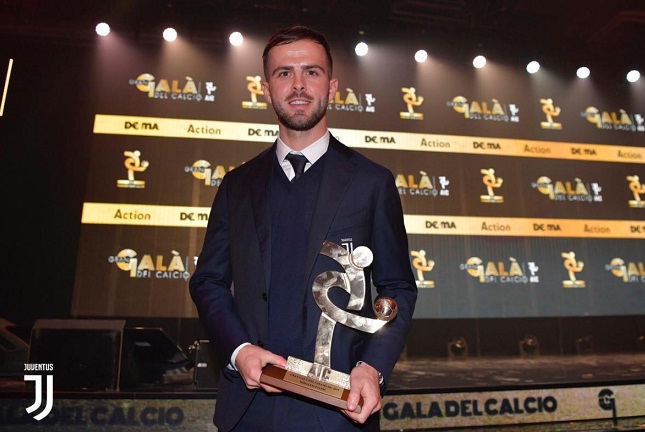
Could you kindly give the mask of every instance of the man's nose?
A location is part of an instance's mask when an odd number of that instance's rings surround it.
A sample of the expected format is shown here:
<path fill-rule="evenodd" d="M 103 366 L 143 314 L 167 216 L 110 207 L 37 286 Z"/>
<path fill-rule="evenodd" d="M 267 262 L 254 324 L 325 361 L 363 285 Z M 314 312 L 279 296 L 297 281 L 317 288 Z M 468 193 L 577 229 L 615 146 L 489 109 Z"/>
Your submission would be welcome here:
<path fill-rule="evenodd" d="M 296 91 L 302 91 L 306 88 L 305 83 L 303 77 L 296 75 L 294 79 L 293 85 L 293 89 Z"/>

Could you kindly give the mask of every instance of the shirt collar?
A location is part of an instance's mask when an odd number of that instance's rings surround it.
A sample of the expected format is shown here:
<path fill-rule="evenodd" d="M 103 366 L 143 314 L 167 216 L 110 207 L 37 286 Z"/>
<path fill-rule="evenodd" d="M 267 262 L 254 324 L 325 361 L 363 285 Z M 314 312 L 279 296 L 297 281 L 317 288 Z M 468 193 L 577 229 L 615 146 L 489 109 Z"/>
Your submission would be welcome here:
<path fill-rule="evenodd" d="M 277 147 L 276 152 L 278 160 L 281 164 L 284 162 L 287 155 L 292 152 L 304 155 L 308 160 L 310 164 L 313 164 L 325 154 L 328 148 L 330 139 L 330 134 L 327 130 L 323 136 L 309 145 L 301 151 L 295 151 L 288 147 L 278 136 L 277 143 Z"/>

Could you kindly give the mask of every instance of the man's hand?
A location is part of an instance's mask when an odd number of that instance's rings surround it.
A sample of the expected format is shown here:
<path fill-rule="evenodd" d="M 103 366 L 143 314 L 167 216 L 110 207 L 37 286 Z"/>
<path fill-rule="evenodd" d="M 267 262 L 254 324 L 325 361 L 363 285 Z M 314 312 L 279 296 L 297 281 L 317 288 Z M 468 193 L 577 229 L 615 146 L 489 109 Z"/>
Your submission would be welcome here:
<path fill-rule="evenodd" d="M 348 407 L 346 410 L 341 410 L 344 414 L 357 423 L 364 423 L 370 415 L 381 409 L 381 402 L 378 371 L 371 366 L 365 363 L 361 363 L 351 371 L 350 378 L 350 383 L 351 389 L 349 394 L 347 403 Z M 363 399 L 363 403 L 360 414 L 355 411 L 361 396 Z"/>
<path fill-rule="evenodd" d="M 286 367 L 286 359 L 269 351 L 254 345 L 246 345 L 238 352 L 235 362 L 235 366 L 243 379 L 247 388 L 252 389 L 261 388 L 268 392 L 280 392 L 281 390 L 265 384 L 260 383 L 260 376 L 263 368 L 268 364 L 272 364 L 281 367 Z"/>

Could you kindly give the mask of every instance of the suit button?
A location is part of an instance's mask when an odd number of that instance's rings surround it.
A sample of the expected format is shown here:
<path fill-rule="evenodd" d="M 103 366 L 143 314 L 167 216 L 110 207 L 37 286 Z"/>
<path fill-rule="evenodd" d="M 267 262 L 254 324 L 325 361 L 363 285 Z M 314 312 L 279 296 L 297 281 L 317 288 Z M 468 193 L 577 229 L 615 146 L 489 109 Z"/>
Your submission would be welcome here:
<path fill-rule="evenodd" d="M 262 299 L 266 302 L 268 298 L 268 296 L 266 292 L 263 292 L 262 295 Z"/>
<path fill-rule="evenodd" d="M 262 340 L 258 340 L 257 342 L 257 346 L 262 347 L 263 347 L 263 342 Z"/>

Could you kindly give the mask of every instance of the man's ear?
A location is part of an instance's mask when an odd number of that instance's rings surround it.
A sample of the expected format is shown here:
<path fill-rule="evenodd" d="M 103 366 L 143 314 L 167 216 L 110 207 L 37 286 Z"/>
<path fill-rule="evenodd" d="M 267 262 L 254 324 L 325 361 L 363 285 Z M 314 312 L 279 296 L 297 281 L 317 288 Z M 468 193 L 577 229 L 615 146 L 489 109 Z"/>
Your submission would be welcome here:
<path fill-rule="evenodd" d="M 337 91 L 338 85 L 338 80 L 334 78 L 333 77 L 330 81 L 329 91 L 328 100 L 330 101 L 334 99 Z"/>
<path fill-rule="evenodd" d="M 262 91 L 265 98 L 270 104 L 271 102 L 271 96 L 270 94 L 268 82 L 264 81 L 262 81 L 261 86 Z"/>

